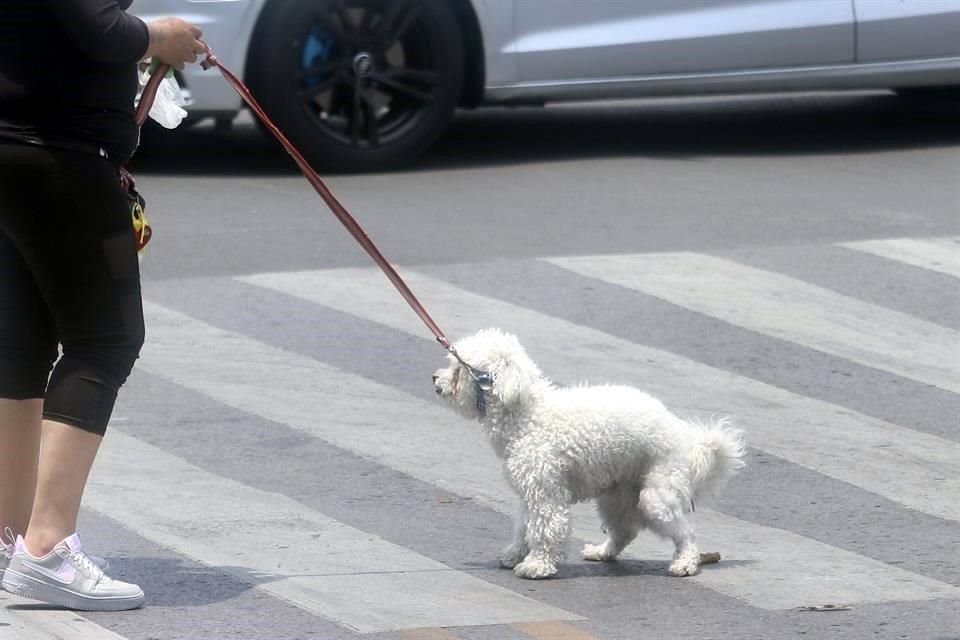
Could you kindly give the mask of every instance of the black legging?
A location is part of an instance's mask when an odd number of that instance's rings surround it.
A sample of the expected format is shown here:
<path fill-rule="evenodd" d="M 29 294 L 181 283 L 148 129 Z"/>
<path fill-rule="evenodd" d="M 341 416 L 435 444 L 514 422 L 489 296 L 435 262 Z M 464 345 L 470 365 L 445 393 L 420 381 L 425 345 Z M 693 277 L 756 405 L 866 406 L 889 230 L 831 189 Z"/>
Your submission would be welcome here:
<path fill-rule="evenodd" d="M 0 398 L 19 399 L 43 398 L 44 416 L 101 435 L 105 432 L 120 386 L 126 381 L 144 341 L 144 328 L 138 263 L 129 210 L 114 166 L 95 154 L 0 142 Z M 62 346 L 62 357 L 57 361 L 58 345 Z"/>

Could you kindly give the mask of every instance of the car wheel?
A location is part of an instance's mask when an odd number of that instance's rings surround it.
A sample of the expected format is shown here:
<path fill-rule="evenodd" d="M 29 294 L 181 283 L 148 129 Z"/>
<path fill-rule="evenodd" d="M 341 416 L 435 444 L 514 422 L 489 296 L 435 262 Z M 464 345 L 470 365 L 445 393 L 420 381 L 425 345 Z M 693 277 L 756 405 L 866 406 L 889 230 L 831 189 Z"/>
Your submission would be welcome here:
<path fill-rule="evenodd" d="M 327 170 L 362 171 L 386 168 L 408 163 L 430 145 L 447 125 L 458 103 L 463 80 L 463 56 L 456 19 L 447 3 L 434 0 L 275 0 L 267 8 L 252 38 L 247 75 L 252 92 L 271 118 L 313 166 Z"/>

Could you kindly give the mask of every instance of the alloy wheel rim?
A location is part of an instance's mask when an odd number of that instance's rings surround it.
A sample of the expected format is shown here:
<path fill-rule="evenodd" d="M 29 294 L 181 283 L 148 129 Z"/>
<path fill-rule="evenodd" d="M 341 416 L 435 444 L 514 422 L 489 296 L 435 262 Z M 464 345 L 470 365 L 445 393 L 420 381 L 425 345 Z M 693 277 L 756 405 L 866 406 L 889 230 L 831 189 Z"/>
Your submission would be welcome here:
<path fill-rule="evenodd" d="M 419 5 L 415 0 L 335 0 L 319 5 L 305 36 L 295 44 L 299 64 L 297 97 L 308 114 L 326 135 L 354 148 L 375 149 L 399 140 L 417 126 L 434 104 L 441 86 L 440 61 L 436 60 L 423 33 Z"/>

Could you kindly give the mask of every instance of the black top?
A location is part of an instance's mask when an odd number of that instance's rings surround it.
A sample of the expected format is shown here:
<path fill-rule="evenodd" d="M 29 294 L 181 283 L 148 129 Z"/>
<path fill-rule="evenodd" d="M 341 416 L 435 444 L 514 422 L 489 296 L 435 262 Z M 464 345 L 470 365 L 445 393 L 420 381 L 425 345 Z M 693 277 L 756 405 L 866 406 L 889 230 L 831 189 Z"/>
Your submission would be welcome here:
<path fill-rule="evenodd" d="M 137 64 L 146 52 L 150 41 L 147 26 L 139 19 L 124 12 L 134 0 L 0 0 L 0 138 L 30 143 L 106 154 L 117 166 L 126 163 L 135 151 L 138 139 L 138 129 L 133 117 L 134 105 L 138 84 Z"/>

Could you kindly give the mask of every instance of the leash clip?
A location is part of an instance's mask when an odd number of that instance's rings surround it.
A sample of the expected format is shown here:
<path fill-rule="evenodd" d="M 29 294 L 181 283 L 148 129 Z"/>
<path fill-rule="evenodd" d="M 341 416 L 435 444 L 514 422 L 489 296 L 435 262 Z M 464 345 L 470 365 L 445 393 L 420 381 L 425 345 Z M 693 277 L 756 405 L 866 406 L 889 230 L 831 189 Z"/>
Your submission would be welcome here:
<path fill-rule="evenodd" d="M 493 387 L 493 382 L 492 377 L 488 372 L 482 371 L 465 362 L 458 354 L 453 346 L 446 346 L 449 352 L 467 371 L 474 381 L 476 396 L 476 406 L 478 411 L 481 416 L 485 416 L 486 412 L 486 404 L 484 392 L 491 391 Z"/>
<path fill-rule="evenodd" d="M 493 384 L 492 378 L 488 372 L 482 371 L 474 367 L 463 360 L 457 352 L 451 345 L 448 349 L 449 353 L 462 365 L 466 368 L 468 372 L 477 384 L 481 388 L 485 391 L 491 391 Z"/>

